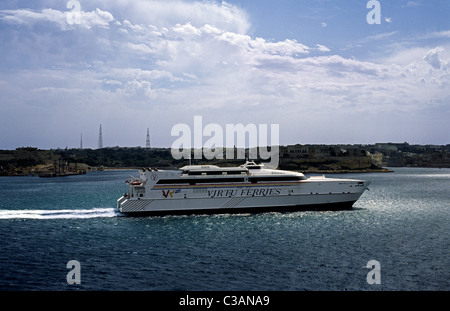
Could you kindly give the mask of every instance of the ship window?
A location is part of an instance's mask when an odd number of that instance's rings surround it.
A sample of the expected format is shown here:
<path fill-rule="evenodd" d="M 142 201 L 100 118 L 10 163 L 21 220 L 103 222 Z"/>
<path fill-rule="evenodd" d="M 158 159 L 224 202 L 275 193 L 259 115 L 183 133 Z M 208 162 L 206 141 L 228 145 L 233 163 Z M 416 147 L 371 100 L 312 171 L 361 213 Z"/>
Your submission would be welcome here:
<path fill-rule="evenodd" d="M 246 170 L 234 170 L 232 171 L 227 171 L 227 174 L 230 175 L 234 174 L 236 175 L 240 175 L 247 172 Z"/>
<path fill-rule="evenodd" d="M 242 178 L 206 178 L 204 179 L 199 179 L 195 181 L 198 183 L 216 183 L 233 182 L 242 182 L 245 180 Z"/>
<path fill-rule="evenodd" d="M 247 172 L 244 170 L 231 170 L 229 171 L 190 171 L 189 170 L 188 175 L 194 176 L 209 175 L 232 175 L 236 174 L 239 175 L 242 173 Z"/>
<path fill-rule="evenodd" d="M 303 176 L 262 176 L 260 177 L 250 177 L 249 180 L 253 183 L 259 182 L 278 181 L 297 181 L 307 179 Z"/>
<path fill-rule="evenodd" d="M 193 176 L 216 175 L 221 175 L 222 173 L 222 171 L 191 171 L 187 174 Z"/>
<path fill-rule="evenodd" d="M 228 178 L 206 178 L 184 179 L 186 178 L 178 179 L 161 179 L 156 183 L 159 184 L 188 184 L 192 185 L 202 183 L 214 183 L 235 182 L 244 182 L 244 178 L 235 178 L 232 177 Z"/>
<path fill-rule="evenodd" d="M 247 168 L 251 170 L 256 169 L 261 169 L 261 166 L 255 165 L 251 165 L 253 166 L 247 166 Z"/>
<path fill-rule="evenodd" d="M 192 185 L 202 183 L 222 183 L 241 182 L 245 181 L 243 177 L 225 177 L 226 175 L 222 178 L 191 178 L 169 179 L 162 179 L 158 180 L 157 184 L 188 184 Z M 264 182 L 290 181 L 299 181 L 307 178 L 303 176 L 283 176 L 277 175 L 279 176 L 267 176 L 249 177 L 248 181 L 253 182 L 251 183 Z"/>
<path fill-rule="evenodd" d="M 188 175 L 200 175 L 203 173 L 200 171 L 190 171 L 189 170 Z"/>
<path fill-rule="evenodd" d="M 159 184 L 182 184 L 189 183 L 194 180 L 190 179 L 161 179 L 156 183 Z"/>

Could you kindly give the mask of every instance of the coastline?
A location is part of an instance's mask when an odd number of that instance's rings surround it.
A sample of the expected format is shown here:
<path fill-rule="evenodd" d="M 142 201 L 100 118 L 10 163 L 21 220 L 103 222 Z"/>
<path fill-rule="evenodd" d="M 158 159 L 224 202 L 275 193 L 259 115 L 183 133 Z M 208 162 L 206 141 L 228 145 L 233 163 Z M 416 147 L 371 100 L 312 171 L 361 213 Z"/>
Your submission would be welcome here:
<path fill-rule="evenodd" d="M 357 145 L 353 146 L 345 145 L 296 145 L 280 146 L 278 169 L 301 172 L 307 174 L 341 174 L 364 173 L 390 173 L 396 167 L 450 167 L 450 145 L 444 146 L 431 146 L 412 145 L 406 144 L 377 144 L 373 146 Z M 119 147 L 96 149 L 69 149 L 43 150 L 33 147 L 22 147 L 15 150 L 0 150 L 0 176 L 18 176 L 37 175 L 53 177 L 57 177 L 104 170 L 136 170 L 149 167 L 154 167 L 167 170 L 176 169 L 189 164 L 189 160 L 183 159 L 178 160 L 173 158 L 169 148 L 123 148 Z M 234 166 L 242 164 L 239 159 L 220 159 L 210 160 L 203 158 L 194 160 L 192 164 L 208 164 L 222 166 Z M 261 163 L 261 158 L 255 160 Z"/>
<path fill-rule="evenodd" d="M 364 173 L 390 173 L 395 171 L 387 168 L 361 169 L 338 169 L 332 170 L 326 169 L 322 170 L 318 168 L 317 169 L 311 168 L 303 170 L 295 169 L 290 169 L 290 170 L 306 174 L 341 174 Z M 26 167 L 24 168 L 17 168 L 16 170 L 5 173 L 0 174 L 0 176 L 33 176 L 41 174 L 42 176 L 42 172 L 36 167 Z M 86 174 L 87 172 L 108 171 L 124 171 L 139 170 L 143 167 L 90 167 L 82 174 Z M 52 177 L 61 177 L 77 175 L 82 173 L 75 173 L 70 172 L 62 176 L 49 176 Z M 161 169 L 177 169 L 174 167 L 161 167 Z"/>

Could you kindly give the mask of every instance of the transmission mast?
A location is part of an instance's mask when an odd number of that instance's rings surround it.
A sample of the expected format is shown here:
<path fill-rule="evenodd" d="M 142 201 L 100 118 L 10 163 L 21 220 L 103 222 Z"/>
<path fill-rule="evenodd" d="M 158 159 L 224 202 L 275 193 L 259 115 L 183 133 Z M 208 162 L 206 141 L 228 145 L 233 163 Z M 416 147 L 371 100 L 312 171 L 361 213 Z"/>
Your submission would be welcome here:
<path fill-rule="evenodd" d="M 149 128 L 147 128 L 147 132 L 146 143 L 146 148 L 149 149 L 150 149 L 150 139 Z"/>
<path fill-rule="evenodd" d="M 99 134 L 98 143 L 98 149 L 104 148 L 103 147 L 102 131 L 102 125 L 100 124 Z"/>

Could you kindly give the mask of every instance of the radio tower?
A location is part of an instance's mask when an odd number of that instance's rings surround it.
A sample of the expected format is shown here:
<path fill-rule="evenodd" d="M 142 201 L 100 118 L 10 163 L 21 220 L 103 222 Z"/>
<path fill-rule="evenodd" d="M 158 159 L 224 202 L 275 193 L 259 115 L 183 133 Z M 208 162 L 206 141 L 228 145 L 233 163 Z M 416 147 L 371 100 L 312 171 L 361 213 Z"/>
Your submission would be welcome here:
<path fill-rule="evenodd" d="M 147 128 L 147 132 L 146 143 L 146 148 L 149 149 L 150 149 L 150 141 L 149 128 Z"/>
<path fill-rule="evenodd" d="M 100 124 L 99 134 L 98 143 L 98 149 L 104 148 L 103 147 L 102 131 L 102 125 Z"/>
<path fill-rule="evenodd" d="M 81 134 L 80 145 L 80 149 L 83 149 L 82 134 L 81 132 Z"/>

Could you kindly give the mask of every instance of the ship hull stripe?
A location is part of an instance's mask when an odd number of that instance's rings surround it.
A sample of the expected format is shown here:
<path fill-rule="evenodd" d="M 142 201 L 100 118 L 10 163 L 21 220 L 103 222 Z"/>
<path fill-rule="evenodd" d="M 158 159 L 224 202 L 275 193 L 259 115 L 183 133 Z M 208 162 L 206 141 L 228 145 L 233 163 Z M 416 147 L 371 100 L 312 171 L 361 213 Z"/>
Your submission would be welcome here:
<path fill-rule="evenodd" d="M 218 214 L 228 214 L 253 213 L 278 212 L 283 213 L 283 212 L 306 211 L 326 211 L 347 210 L 351 209 L 355 201 L 347 201 L 343 202 L 320 204 L 297 205 L 275 206 L 254 207 L 236 208 L 211 208 L 201 209 L 179 210 L 153 210 L 137 212 L 123 213 L 123 215 L 136 217 L 145 216 L 160 216 L 173 215 Z"/>

